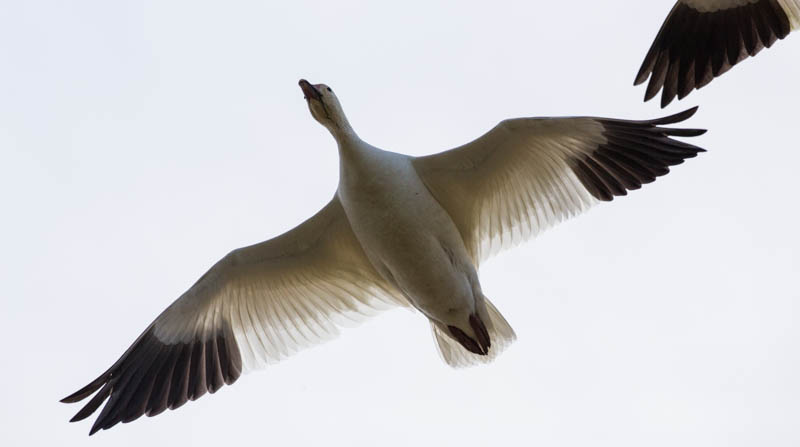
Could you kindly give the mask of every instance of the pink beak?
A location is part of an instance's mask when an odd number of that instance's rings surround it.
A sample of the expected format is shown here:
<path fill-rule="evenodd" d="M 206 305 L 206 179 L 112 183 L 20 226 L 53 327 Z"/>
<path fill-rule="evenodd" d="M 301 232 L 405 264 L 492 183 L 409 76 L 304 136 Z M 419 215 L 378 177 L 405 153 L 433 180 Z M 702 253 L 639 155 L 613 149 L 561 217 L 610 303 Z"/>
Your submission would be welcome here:
<path fill-rule="evenodd" d="M 304 93 L 305 99 L 309 100 L 312 99 L 319 100 L 321 99 L 321 95 L 317 89 L 310 83 L 304 79 L 299 80 L 299 85 Z"/>

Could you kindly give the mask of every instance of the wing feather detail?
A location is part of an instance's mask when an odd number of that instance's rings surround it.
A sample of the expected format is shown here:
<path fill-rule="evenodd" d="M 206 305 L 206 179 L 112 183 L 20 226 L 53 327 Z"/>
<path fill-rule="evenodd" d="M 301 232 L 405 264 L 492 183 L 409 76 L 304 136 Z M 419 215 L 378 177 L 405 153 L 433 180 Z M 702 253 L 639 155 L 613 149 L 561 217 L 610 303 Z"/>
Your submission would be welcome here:
<path fill-rule="evenodd" d="M 665 107 L 676 98 L 682 99 L 696 89 L 700 89 L 745 59 L 754 56 L 800 27 L 800 0 L 679 0 L 667 17 L 650 48 L 637 74 L 634 84 L 639 85 L 650 79 L 645 94 L 645 101 L 652 99 L 661 91 L 661 107 Z"/>
<path fill-rule="evenodd" d="M 109 369 L 84 388 L 62 400 L 68 403 L 81 401 L 96 392 L 94 396 L 71 421 L 85 420 L 105 403 L 89 434 L 134 420 L 144 415 L 153 416 L 234 383 L 242 373 L 279 361 L 302 349 L 334 338 L 342 325 L 349 326 L 386 308 L 408 304 L 373 269 L 354 236 L 338 200 L 334 198 L 324 209 L 298 227 L 272 240 L 235 250 L 218 262 L 185 293 L 162 313 Z"/>
<path fill-rule="evenodd" d="M 696 112 L 695 108 L 678 114 L 650 121 L 632 121 L 582 117 L 574 118 L 523 118 L 504 121 L 477 140 L 455 149 L 414 160 L 414 165 L 425 184 L 454 220 L 476 264 L 498 252 L 521 242 L 560 222 L 578 214 L 600 201 L 609 201 L 669 173 L 669 167 L 695 156 L 704 150 L 672 138 L 702 135 L 704 130 L 661 127 L 686 120 Z"/>

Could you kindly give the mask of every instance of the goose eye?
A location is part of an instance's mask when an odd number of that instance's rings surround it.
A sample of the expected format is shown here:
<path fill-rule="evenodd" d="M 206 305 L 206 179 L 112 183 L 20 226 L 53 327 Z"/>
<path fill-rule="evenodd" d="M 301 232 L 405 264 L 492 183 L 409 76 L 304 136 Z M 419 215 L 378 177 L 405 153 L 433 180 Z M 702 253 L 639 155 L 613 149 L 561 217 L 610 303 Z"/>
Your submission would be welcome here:
<path fill-rule="evenodd" d="M 328 92 L 332 92 L 332 90 L 329 86 L 327 89 Z"/>

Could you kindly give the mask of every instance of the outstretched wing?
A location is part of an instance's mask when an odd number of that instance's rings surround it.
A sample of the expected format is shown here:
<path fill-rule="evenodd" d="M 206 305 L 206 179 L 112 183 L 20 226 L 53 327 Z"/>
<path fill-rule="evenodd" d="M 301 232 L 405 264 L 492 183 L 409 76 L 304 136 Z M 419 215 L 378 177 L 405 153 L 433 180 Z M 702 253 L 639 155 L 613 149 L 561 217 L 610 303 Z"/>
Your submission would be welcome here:
<path fill-rule="evenodd" d="M 414 166 L 429 189 L 454 220 L 476 264 L 502 249 L 516 244 L 559 222 L 579 213 L 599 201 L 608 201 L 668 173 L 668 166 L 678 164 L 704 150 L 676 140 L 672 136 L 698 136 L 705 130 L 664 128 L 659 126 L 685 121 L 695 113 L 696 107 L 676 115 L 649 121 L 629 121 L 599 118 L 526 118 L 506 120 L 475 141 L 450 151 L 414 159 Z"/>
<path fill-rule="evenodd" d="M 644 101 L 650 100 L 663 88 L 661 106 L 665 108 L 676 96 L 681 99 L 695 89 L 701 88 L 747 57 L 754 56 L 765 47 L 771 47 L 776 40 L 785 38 L 791 31 L 800 28 L 800 0 L 679 0 L 666 19 L 646 56 L 635 81 L 636 86 L 650 78 Z"/>
<path fill-rule="evenodd" d="M 107 400 L 90 433 L 136 419 L 145 414 L 152 416 L 218 390 L 222 385 L 234 383 L 242 372 L 280 360 L 305 347 L 334 337 L 338 332 L 338 325 L 347 325 L 388 306 L 405 304 L 379 276 L 371 266 L 350 228 L 338 198 L 334 198 L 325 208 L 296 228 L 272 240 L 232 251 L 215 265 L 155 320 L 112 367 L 87 386 L 62 401 L 77 402 L 99 391 L 71 421 L 83 420 Z"/>

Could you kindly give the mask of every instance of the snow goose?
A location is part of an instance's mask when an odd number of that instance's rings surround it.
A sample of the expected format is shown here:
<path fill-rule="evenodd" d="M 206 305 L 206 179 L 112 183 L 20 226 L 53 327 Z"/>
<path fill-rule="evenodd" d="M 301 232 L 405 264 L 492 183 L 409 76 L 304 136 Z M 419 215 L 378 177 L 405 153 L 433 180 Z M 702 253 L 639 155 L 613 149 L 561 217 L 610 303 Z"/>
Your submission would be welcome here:
<path fill-rule="evenodd" d="M 661 127 L 691 118 L 696 108 L 662 119 L 635 121 L 595 118 L 523 118 L 506 120 L 475 141 L 444 153 L 416 158 L 375 148 L 358 138 L 329 86 L 299 81 L 313 117 L 334 135 L 340 156 L 340 182 L 334 197 L 321 211 L 292 230 L 274 239 L 230 252 L 154 320 L 112 366 L 85 387 L 62 400 L 68 403 L 80 401 L 97 392 L 71 421 L 84 420 L 106 402 L 89 433 L 179 407 L 238 379 L 243 372 L 276 362 L 301 349 L 336 336 L 338 327 L 391 306 L 413 306 L 429 319 L 441 357 L 453 367 L 490 362 L 516 338 L 513 330 L 481 290 L 477 269 L 483 259 L 584 210 L 599 201 L 609 201 L 669 173 L 668 166 L 679 164 L 703 150 L 671 138 L 701 135 L 703 130 Z"/>
<path fill-rule="evenodd" d="M 665 108 L 676 96 L 681 100 L 695 89 L 700 89 L 741 61 L 749 56 L 754 56 L 765 47 L 770 48 L 776 40 L 785 38 L 791 31 L 800 28 L 800 0 L 679 0 L 667 17 L 644 60 L 635 80 L 637 86 L 650 78 L 645 95 L 645 101 L 650 100 L 662 89 L 661 106 Z"/>

